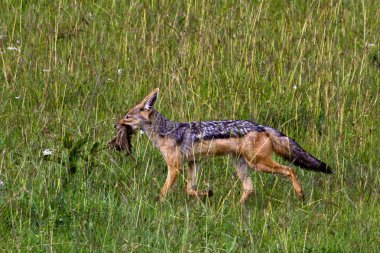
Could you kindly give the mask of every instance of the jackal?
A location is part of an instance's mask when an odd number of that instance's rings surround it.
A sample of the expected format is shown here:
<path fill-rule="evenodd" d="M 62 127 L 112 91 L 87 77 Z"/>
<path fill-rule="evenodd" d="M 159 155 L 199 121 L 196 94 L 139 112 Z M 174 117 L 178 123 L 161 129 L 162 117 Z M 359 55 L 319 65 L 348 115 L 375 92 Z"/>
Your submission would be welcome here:
<path fill-rule="evenodd" d="M 293 140 L 272 127 L 261 125 L 249 120 L 236 120 L 193 122 L 182 123 L 169 120 L 157 111 L 154 107 L 160 89 L 157 88 L 130 110 L 125 117 L 119 120 L 115 127 L 119 129 L 121 125 L 131 126 L 134 131 L 140 128 L 161 152 L 168 166 L 168 174 L 160 194 L 160 200 L 165 199 L 168 192 L 176 181 L 179 173 L 184 163 L 188 163 L 187 174 L 187 194 L 194 196 L 208 195 L 210 193 L 197 191 L 197 182 L 196 177 L 199 170 L 199 158 L 226 155 L 230 155 L 236 159 L 237 174 L 242 183 L 242 194 L 239 202 L 244 203 L 253 191 L 253 186 L 249 172 L 249 168 L 262 172 L 282 175 L 289 178 L 297 195 L 302 200 L 304 196 L 301 185 L 296 176 L 294 169 L 279 164 L 271 159 L 272 152 L 305 169 L 331 174 L 333 170 L 323 162 L 308 153 Z"/>

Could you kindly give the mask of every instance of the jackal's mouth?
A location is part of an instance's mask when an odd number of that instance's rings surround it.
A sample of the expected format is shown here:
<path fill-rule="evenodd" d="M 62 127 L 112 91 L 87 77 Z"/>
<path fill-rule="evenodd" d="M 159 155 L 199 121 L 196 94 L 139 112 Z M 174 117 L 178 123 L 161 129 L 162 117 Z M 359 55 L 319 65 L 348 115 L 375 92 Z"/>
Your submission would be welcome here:
<path fill-rule="evenodd" d="M 133 130 L 134 134 L 138 129 L 139 127 L 135 125 L 132 125 L 123 123 L 119 123 L 115 125 L 115 128 L 118 130 L 124 127 L 130 128 L 132 132 Z"/>
<path fill-rule="evenodd" d="M 136 132 L 131 125 L 124 125 L 126 124 L 118 125 L 120 124 L 116 125 L 117 133 L 116 137 L 109 142 L 109 146 L 111 149 L 115 149 L 119 151 L 124 151 L 129 155 L 135 160 L 135 159 L 132 154 L 132 146 L 131 141 L 132 135 Z"/>
<path fill-rule="evenodd" d="M 139 127 L 135 125 L 126 125 L 126 126 L 131 128 L 134 133 L 138 130 Z"/>

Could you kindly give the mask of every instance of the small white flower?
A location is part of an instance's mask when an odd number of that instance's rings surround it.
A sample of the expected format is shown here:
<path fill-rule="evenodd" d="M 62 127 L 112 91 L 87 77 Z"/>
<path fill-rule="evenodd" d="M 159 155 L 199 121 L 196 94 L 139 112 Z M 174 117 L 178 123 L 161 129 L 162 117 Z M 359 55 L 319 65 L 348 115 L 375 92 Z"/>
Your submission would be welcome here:
<path fill-rule="evenodd" d="M 144 134 L 144 131 L 140 130 L 139 132 L 140 136 Z"/>
<path fill-rule="evenodd" d="M 43 72 L 47 73 L 45 72 L 50 72 L 50 69 L 43 69 Z"/>
<path fill-rule="evenodd" d="M 110 78 L 108 78 L 107 81 L 110 82 L 114 82 L 114 80 Z"/>
<path fill-rule="evenodd" d="M 295 90 L 297 90 L 298 86 L 296 85 L 294 85 L 293 88 Z"/>
<path fill-rule="evenodd" d="M 16 40 L 16 44 L 20 44 L 20 41 L 18 40 Z"/>
<path fill-rule="evenodd" d="M 120 68 L 120 69 L 117 70 L 117 74 L 120 75 L 121 75 L 123 71 L 124 70 Z"/>
<path fill-rule="evenodd" d="M 13 98 L 17 99 L 20 99 L 20 96 L 16 96 Z"/>
<path fill-rule="evenodd" d="M 4 184 L 4 183 L 1 179 L 0 181 L 0 186 L 1 188 Z"/>
<path fill-rule="evenodd" d="M 12 51 L 16 51 L 21 52 L 21 49 L 16 47 L 7 47 L 8 50 Z"/>
<path fill-rule="evenodd" d="M 45 149 L 44 151 L 43 149 L 43 154 L 44 156 L 48 156 L 52 155 L 53 151 L 50 149 Z"/>
<path fill-rule="evenodd" d="M 374 43 L 369 43 L 368 46 L 370 48 L 375 47 L 377 45 Z"/>

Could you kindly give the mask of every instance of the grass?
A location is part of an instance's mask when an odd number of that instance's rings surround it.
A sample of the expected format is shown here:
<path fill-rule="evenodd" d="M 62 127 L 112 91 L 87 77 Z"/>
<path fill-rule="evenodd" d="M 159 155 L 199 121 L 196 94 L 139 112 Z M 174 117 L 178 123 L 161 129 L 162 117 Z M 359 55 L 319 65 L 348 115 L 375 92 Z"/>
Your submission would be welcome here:
<path fill-rule="evenodd" d="M 375 252 L 380 250 L 379 213 L 380 174 L 378 157 L 380 142 L 379 120 L 380 64 L 380 3 L 376 1 L 242 1 L 190 1 L 178 2 L 100 1 L 96 3 L 69 1 L 17 1 L 5 0 L 0 2 L 0 102 L 0 178 L 4 183 L 0 189 L 0 244 L 3 251 L 168 252 L 266 252 Z M 330 176 L 296 169 L 307 195 L 304 204 L 297 200 L 290 183 L 283 178 L 251 172 L 256 192 L 243 209 L 239 203 L 240 187 L 231 158 L 217 158 L 201 162 L 200 189 L 212 188 L 215 195 L 208 199 L 192 199 L 185 195 L 185 178 L 181 177 L 175 189 L 164 203 L 157 202 L 157 196 L 166 176 L 165 164 L 160 154 L 143 135 L 133 140 L 136 162 L 122 154 L 106 149 L 107 143 L 114 135 L 113 123 L 131 106 L 155 87 L 160 87 L 159 110 L 169 118 L 181 121 L 224 119 L 251 119 L 276 128 L 297 140 L 304 148 L 334 167 L 336 175 Z M 42 156 L 45 148 L 53 151 L 52 156 Z"/>

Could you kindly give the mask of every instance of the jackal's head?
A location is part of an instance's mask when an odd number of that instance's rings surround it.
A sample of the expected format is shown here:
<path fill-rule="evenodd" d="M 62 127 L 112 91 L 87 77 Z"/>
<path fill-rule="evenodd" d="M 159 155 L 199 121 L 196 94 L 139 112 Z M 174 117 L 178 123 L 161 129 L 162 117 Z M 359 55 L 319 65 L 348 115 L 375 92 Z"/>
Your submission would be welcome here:
<path fill-rule="evenodd" d="M 115 126 L 116 128 L 120 128 L 120 125 L 127 125 L 131 126 L 133 130 L 136 130 L 140 128 L 145 124 L 149 123 L 150 121 L 150 116 L 154 109 L 153 107 L 157 99 L 159 89 L 157 88 L 154 90 L 139 103 L 130 109 L 124 118 L 120 119 L 116 125 Z"/>

